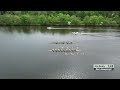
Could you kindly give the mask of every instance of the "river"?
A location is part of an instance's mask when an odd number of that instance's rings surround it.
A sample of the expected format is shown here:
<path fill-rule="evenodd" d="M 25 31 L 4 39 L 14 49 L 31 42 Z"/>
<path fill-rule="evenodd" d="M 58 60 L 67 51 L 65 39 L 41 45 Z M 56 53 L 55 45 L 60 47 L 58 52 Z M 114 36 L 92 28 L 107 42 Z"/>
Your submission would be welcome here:
<path fill-rule="evenodd" d="M 45 26 L 1 26 L 0 29 L 0 79 L 120 79 L 120 28 L 116 27 L 113 28 L 109 27 L 80 27 L 80 29 L 68 29 L 65 27 L 67 29 L 50 29 L 50 30 Z M 74 54 L 68 53 L 70 54 L 63 53 L 49 52 L 48 50 L 54 49 L 56 48 L 60 48 L 60 47 L 64 48 L 65 47 L 71 47 L 80 49 L 81 52 L 78 54 Z M 113 71 L 95 71 L 93 68 L 93 64 L 114 64 L 115 67 Z M 49 44 L 52 42 L 59 42 L 65 41 L 66 43 L 67 41 L 74 42 L 73 44 Z M 79 34 L 75 35 L 71 32 L 79 32 L 77 33 Z M 57 28 L 59 28 L 58 25 Z"/>

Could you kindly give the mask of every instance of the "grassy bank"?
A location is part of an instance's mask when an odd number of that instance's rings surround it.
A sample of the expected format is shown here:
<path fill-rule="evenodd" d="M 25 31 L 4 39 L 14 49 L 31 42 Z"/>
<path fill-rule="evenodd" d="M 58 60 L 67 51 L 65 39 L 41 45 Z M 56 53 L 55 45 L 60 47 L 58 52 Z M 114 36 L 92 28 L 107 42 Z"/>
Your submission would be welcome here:
<path fill-rule="evenodd" d="M 68 22 L 72 22 L 71 23 L 70 25 L 83 26 L 119 26 L 120 24 L 120 19 L 116 17 L 114 18 L 112 18 L 104 17 L 100 15 L 86 16 L 83 18 L 78 17 L 74 15 L 65 14 L 61 13 L 57 13 L 59 14 L 51 15 L 42 15 L 44 14 L 38 15 L 28 15 L 30 14 L 22 15 L 12 15 L 10 14 L 0 15 L 0 25 L 68 25 Z"/>

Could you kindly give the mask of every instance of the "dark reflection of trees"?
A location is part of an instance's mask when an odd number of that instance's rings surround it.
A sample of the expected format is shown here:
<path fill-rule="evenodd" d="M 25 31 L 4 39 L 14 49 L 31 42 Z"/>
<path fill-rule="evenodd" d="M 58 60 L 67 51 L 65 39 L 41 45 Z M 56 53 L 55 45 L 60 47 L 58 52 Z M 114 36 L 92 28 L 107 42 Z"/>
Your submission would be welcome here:
<path fill-rule="evenodd" d="M 0 27 L 0 31 L 1 30 L 7 33 L 12 33 L 16 32 L 19 33 L 23 33 L 30 34 L 31 32 L 31 31 L 30 27 L 26 26 L 28 27 L 24 26 L 20 27 L 22 26 L 15 26 L 17 27 L 13 26 L 9 26 L 7 27 Z"/>
<path fill-rule="evenodd" d="M 59 30 L 61 29 L 55 29 L 57 30 L 53 29 L 47 30 L 46 28 L 48 27 L 44 26 L 10 26 L 4 27 L 6 26 L 1 26 L 0 29 L 0 31 L 2 31 L 6 33 L 16 33 L 14 32 L 19 33 L 21 33 L 30 34 L 38 32 L 45 34 L 50 34 L 54 35 L 55 34 L 59 34 L 63 35 L 68 34 L 72 32 L 82 32 L 80 31 L 87 32 L 92 32 L 92 33 L 96 32 L 94 33 L 99 32 L 108 32 L 110 31 L 106 28 L 100 28 L 96 27 L 98 28 L 94 27 L 90 28 L 92 27 L 88 28 L 90 27 L 86 27 L 81 30 L 77 30 L 73 29 L 75 30 L 71 29 L 63 29 Z M 120 30 L 120 29 L 116 28 L 116 29 Z"/>
<path fill-rule="evenodd" d="M 88 29 L 90 30 L 85 30 L 85 32 L 97 33 L 102 32 L 106 32 L 106 30 L 102 29 Z"/>

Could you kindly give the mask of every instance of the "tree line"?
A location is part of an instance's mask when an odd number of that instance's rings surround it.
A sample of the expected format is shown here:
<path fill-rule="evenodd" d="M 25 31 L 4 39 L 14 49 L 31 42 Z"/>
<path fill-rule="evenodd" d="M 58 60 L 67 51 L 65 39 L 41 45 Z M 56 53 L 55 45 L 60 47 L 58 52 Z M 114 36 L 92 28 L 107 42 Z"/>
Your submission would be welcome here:
<path fill-rule="evenodd" d="M 68 25 L 68 22 L 71 22 L 71 25 L 115 25 L 119 26 L 120 24 L 120 11 L 0 11 L 0 25 Z"/>

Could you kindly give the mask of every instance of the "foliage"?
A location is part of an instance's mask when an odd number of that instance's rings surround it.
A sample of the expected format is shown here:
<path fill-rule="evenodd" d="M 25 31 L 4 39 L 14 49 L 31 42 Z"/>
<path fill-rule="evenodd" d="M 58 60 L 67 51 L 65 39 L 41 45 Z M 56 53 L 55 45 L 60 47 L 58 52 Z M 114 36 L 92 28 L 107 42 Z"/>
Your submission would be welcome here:
<path fill-rule="evenodd" d="M 0 11 L 0 25 L 58 25 L 56 24 L 61 25 L 68 25 L 69 20 L 70 21 L 72 25 L 82 25 L 80 24 L 89 25 L 120 25 L 120 11 Z"/>

